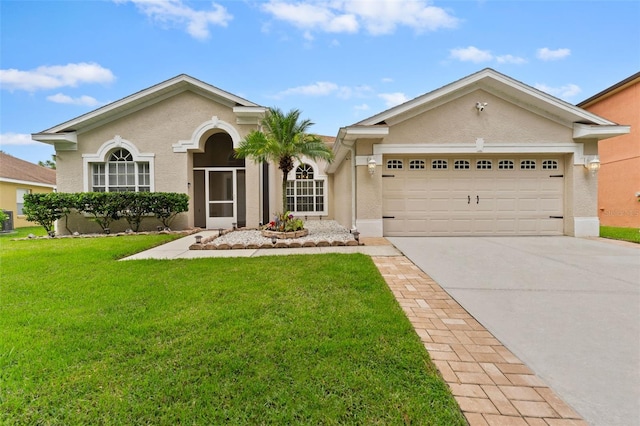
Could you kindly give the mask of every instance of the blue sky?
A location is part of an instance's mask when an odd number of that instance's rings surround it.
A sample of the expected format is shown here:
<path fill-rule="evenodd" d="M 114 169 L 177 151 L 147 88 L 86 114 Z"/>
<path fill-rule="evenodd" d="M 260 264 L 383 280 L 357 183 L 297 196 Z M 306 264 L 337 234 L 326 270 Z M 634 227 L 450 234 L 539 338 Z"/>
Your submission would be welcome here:
<path fill-rule="evenodd" d="M 316 124 L 310 129 L 316 133 L 335 136 L 340 127 L 350 125 L 393 106 L 488 67 L 575 104 L 640 71 L 640 1 L 492 1 L 404 1 L 398 0 L 254 1 L 124 0 L 106 1 L 0 1 L 0 150 L 34 163 L 50 159 L 54 148 L 31 140 L 29 136 L 183 73 L 261 105 L 300 110 Z"/>

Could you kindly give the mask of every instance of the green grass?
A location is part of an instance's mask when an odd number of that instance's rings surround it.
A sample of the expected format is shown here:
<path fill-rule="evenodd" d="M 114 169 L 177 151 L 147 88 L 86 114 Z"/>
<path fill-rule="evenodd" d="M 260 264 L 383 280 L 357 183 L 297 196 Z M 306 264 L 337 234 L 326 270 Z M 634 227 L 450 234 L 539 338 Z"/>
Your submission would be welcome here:
<path fill-rule="evenodd" d="M 640 228 L 626 228 L 616 227 L 600 226 L 600 235 L 602 238 L 606 238 L 618 240 L 622 240 L 635 243 L 640 243 Z"/>
<path fill-rule="evenodd" d="M 171 236 L 151 235 L 84 239 L 0 240 L 1 283 L 0 301 L 0 424 L 170 424 L 399 424 L 462 425 L 466 424 L 445 383 L 441 380 L 420 341 L 370 259 L 362 254 L 161 261 L 115 261 L 122 257 L 168 240 Z"/>

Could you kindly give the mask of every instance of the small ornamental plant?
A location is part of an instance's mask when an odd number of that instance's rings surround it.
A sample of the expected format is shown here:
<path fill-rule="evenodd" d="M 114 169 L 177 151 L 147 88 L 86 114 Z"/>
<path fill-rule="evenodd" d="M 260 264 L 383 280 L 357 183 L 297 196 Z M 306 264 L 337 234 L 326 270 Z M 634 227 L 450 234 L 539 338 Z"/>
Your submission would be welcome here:
<path fill-rule="evenodd" d="M 270 231 L 285 232 L 289 232 L 298 231 L 304 229 L 304 223 L 302 219 L 296 218 L 289 211 L 284 213 L 276 215 L 273 220 L 266 225 L 265 229 Z"/>

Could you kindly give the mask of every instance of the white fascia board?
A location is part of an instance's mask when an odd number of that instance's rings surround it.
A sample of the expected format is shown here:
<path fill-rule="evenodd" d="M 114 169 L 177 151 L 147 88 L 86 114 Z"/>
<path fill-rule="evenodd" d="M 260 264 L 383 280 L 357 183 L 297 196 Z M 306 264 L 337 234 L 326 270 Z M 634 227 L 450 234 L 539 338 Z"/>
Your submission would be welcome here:
<path fill-rule="evenodd" d="M 22 185 L 35 187 L 39 187 L 56 189 L 57 186 L 54 184 L 50 184 L 39 182 L 27 181 L 15 179 L 0 177 L 0 182 L 4 182 L 9 183 Z"/>
<path fill-rule="evenodd" d="M 522 153 L 526 154 L 567 153 L 581 153 L 581 144 L 571 143 L 545 144 L 516 143 L 512 144 L 489 144 L 485 142 L 482 152 L 478 152 L 476 144 L 399 144 L 388 145 L 380 144 L 374 144 L 373 148 L 374 154 L 378 154 L 382 155 L 389 154 L 470 154 L 476 155 L 483 154 L 515 154 Z"/>
<path fill-rule="evenodd" d="M 36 141 L 45 143 L 51 145 L 55 147 L 56 151 L 77 151 L 77 132 L 63 132 L 61 133 L 36 133 L 31 135 L 32 139 Z"/>
<path fill-rule="evenodd" d="M 618 125 L 590 125 L 578 123 L 574 123 L 573 130 L 573 139 L 595 139 L 600 140 L 618 136 L 630 133 L 630 126 Z"/>
<path fill-rule="evenodd" d="M 334 173 L 356 141 L 357 139 L 370 138 L 380 139 L 389 134 L 389 126 L 355 126 L 352 126 L 340 128 L 336 141 L 333 148 L 334 156 L 334 161 L 325 168 L 326 173 Z"/>
<path fill-rule="evenodd" d="M 344 128 L 344 139 L 349 140 L 353 140 L 367 138 L 380 138 L 388 135 L 389 131 L 389 126 L 384 126 L 379 125 L 375 126 L 351 126 Z"/>
<path fill-rule="evenodd" d="M 237 106 L 233 108 L 233 112 L 237 115 L 236 124 L 243 125 L 243 124 L 256 125 L 260 123 L 265 116 L 268 109 L 267 107 L 253 106 Z"/>

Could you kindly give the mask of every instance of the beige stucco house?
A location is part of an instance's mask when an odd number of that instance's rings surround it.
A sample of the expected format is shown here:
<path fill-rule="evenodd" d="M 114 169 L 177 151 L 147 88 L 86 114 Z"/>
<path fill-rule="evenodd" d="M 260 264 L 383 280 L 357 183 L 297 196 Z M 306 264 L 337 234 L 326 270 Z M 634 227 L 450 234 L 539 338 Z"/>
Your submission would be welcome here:
<path fill-rule="evenodd" d="M 330 165 L 304 160 L 290 173 L 287 194 L 291 211 L 304 218 L 334 219 L 349 229 L 356 229 L 364 236 L 421 235 L 598 235 L 597 178 L 583 166 L 597 158 L 597 141 L 629 132 L 628 126 L 621 126 L 562 101 L 490 69 L 484 70 L 338 131 L 333 148 L 336 158 Z M 173 227 L 214 228 L 237 226 L 258 227 L 280 210 L 280 172 L 274 165 L 234 159 L 233 150 L 247 133 L 258 128 L 266 108 L 184 74 L 32 136 L 36 140 L 56 146 L 59 192 L 136 190 L 188 193 L 191 199 L 189 212 L 182 215 Z M 77 217 L 70 228 L 82 232 L 96 231 L 96 225 Z"/>
<path fill-rule="evenodd" d="M 335 218 L 342 223 L 350 223 L 364 235 L 387 236 L 512 235 L 554 235 L 599 236 L 597 204 L 597 176 L 584 166 L 597 166 L 597 141 L 629 132 L 629 126 L 621 126 L 542 92 L 491 69 L 485 69 L 467 77 L 340 130 L 334 148 L 337 160 L 327 169 L 335 187 L 348 190 L 334 193 Z"/>

